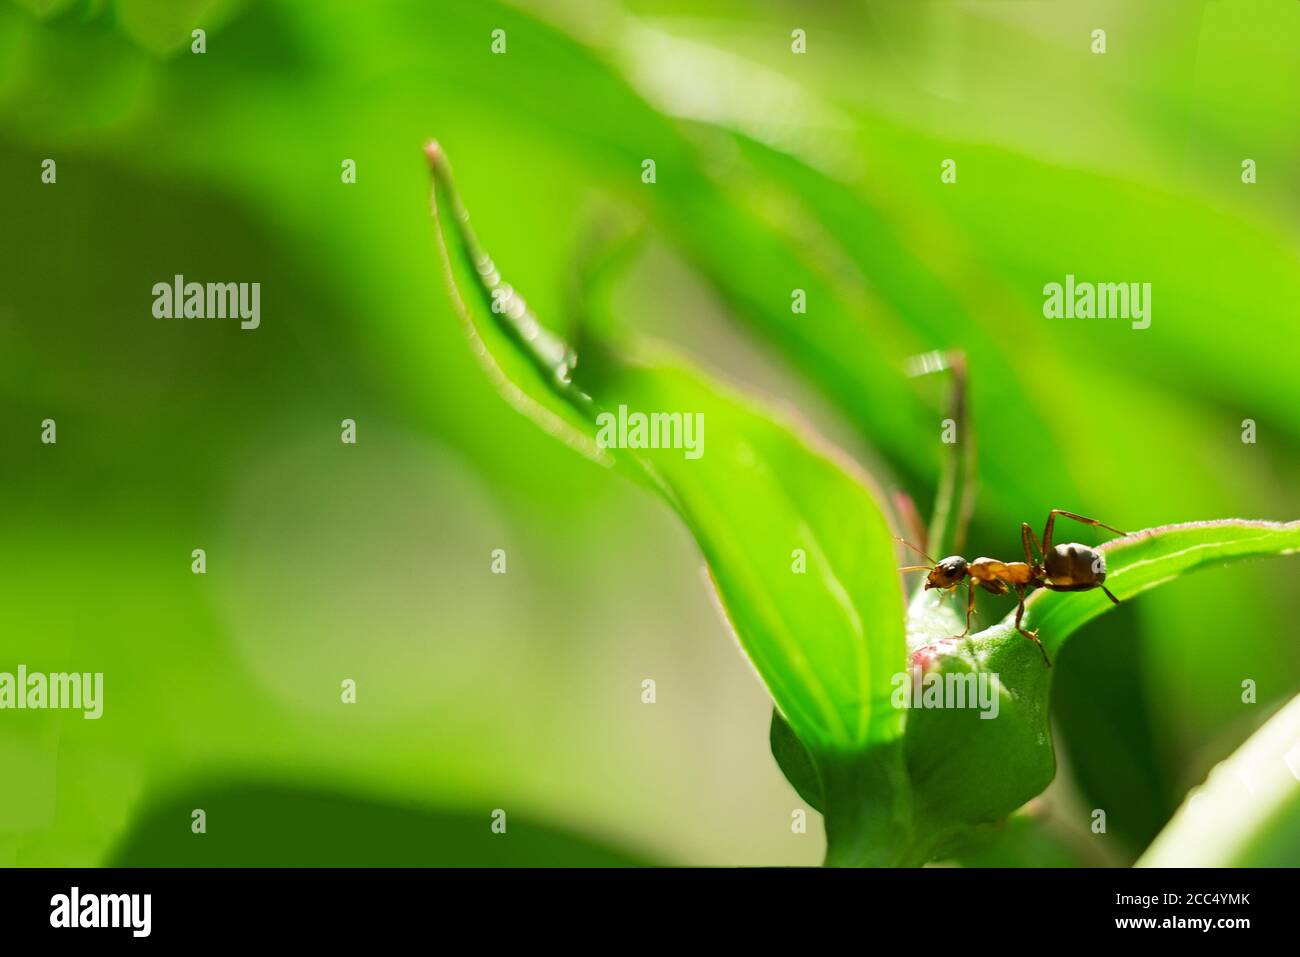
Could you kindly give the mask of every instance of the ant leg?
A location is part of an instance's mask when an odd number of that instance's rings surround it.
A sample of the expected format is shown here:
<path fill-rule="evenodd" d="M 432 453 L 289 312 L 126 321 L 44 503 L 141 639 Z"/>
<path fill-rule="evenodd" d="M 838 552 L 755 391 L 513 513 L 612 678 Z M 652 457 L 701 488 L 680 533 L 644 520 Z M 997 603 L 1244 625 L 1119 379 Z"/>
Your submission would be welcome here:
<path fill-rule="evenodd" d="M 1056 516 L 1060 515 L 1091 526 L 1104 528 L 1122 536 L 1129 534 L 1097 520 L 1083 516 L 1061 509 L 1053 509 L 1049 514 L 1044 531 L 1042 545 L 1044 550 L 1050 550 L 1054 523 Z"/>
<path fill-rule="evenodd" d="M 968 578 L 968 592 L 965 629 L 962 634 L 952 636 L 953 638 L 960 639 L 966 638 L 969 634 L 971 627 L 971 619 L 975 605 L 975 595 L 974 590 L 975 584 L 973 579 Z M 953 592 L 958 587 L 954 585 Z"/>
<path fill-rule="evenodd" d="M 971 619 L 975 605 L 975 584 L 974 579 L 968 577 L 968 597 L 966 613 L 965 629 L 961 636 L 963 638 L 969 635 L 971 627 Z"/>
<path fill-rule="evenodd" d="M 1101 589 L 1108 597 L 1114 604 L 1119 605 L 1120 601 L 1103 585 L 1098 585 Z"/>
<path fill-rule="evenodd" d="M 1022 523 L 1022 542 L 1024 549 L 1027 564 L 1031 566 L 1035 565 L 1038 560 L 1034 558 L 1034 553 L 1032 549 L 1036 549 L 1040 556 L 1044 555 L 1042 547 L 1033 530 L 1028 523 Z"/>
<path fill-rule="evenodd" d="M 1025 609 L 1025 589 L 1017 586 L 1018 604 L 1015 621 L 1015 627 L 1020 634 L 1035 643 L 1041 653 L 1046 667 L 1051 668 L 1051 663 L 1036 631 L 1031 632 L 1024 629 L 1021 625 Z"/>

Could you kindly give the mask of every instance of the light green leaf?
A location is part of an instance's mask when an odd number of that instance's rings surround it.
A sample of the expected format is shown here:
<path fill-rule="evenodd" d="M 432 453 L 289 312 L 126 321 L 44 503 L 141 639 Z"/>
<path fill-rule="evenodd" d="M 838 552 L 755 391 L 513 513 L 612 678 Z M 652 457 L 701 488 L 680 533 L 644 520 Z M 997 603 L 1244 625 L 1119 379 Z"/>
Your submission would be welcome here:
<path fill-rule="evenodd" d="M 504 395 L 550 431 L 597 460 L 614 463 L 657 490 L 687 524 L 702 551 L 725 612 L 747 656 L 801 742 L 817 755 L 851 755 L 902 737 L 902 714 L 890 705 L 891 678 L 904 664 L 903 602 L 889 526 L 866 477 L 833 451 L 819 447 L 805 431 L 717 384 L 666 351 L 641 345 L 636 365 L 614 357 L 599 343 L 586 344 L 581 384 L 576 381 L 574 350 L 541 325 L 480 248 L 457 196 L 445 157 L 433 146 L 428 150 L 435 177 L 435 211 L 445 254 L 453 244 L 466 260 L 459 270 L 448 255 L 454 297 L 479 351 Z M 676 413 L 702 424 L 698 448 L 623 449 L 596 442 L 598 430 L 621 413 Z M 473 304 L 460 290 L 468 282 L 477 288 Z"/>
<path fill-rule="evenodd" d="M 1274 715 L 1231 756 L 1212 770 L 1203 785 L 1190 792 L 1186 801 L 1137 864 L 1146 867 L 1240 867 L 1297 866 L 1300 862 L 1300 696 Z"/>

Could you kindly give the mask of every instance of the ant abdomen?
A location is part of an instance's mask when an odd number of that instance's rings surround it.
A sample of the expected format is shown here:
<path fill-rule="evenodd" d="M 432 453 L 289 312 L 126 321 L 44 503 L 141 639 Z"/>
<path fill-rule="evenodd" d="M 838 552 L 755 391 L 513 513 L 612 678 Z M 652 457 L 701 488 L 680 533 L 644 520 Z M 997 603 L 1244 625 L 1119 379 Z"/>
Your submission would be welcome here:
<path fill-rule="evenodd" d="M 1098 586 L 1106 579 L 1105 559 L 1100 551 L 1078 543 L 1068 543 L 1052 547 L 1044 557 L 1043 565 L 1045 578 L 1055 590 L 1069 591 L 1074 590 L 1087 590 Z"/>

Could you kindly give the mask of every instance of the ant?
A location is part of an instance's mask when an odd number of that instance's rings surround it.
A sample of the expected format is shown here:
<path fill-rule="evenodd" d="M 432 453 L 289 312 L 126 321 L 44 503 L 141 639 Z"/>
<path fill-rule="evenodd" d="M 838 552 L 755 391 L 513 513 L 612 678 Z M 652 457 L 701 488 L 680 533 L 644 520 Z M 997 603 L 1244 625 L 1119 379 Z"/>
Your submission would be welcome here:
<path fill-rule="evenodd" d="M 1055 591 L 1087 591 L 1100 587 L 1115 605 L 1120 602 L 1103 584 L 1106 577 L 1104 555 L 1096 549 L 1075 542 L 1052 547 L 1052 537 L 1055 518 L 1060 515 L 1090 526 L 1101 527 L 1122 536 L 1128 534 L 1102 522 L 1060 509 L 1052 509 L 1046 522 L 1041 544 L 1028 523 L 1022 523 L 1021 535 L 1025 554 L 1025 562 L 1003 562 L 983 556 L 970 562 L 960 556 L 951 556 L 937 562 L 919 549 L 900 538 L 900 542 L 925 558 L 931 564 L 908 566 L 898 569 L 902 572 L 924 570 L 929 571 L 924 589 L 942 589 L 952 593 L 965 577 L 969 580 L 965 631 L 958 638 L 965 638 L 970 632 L 976 585 L 993 594 L 1003 595 L 1013 588 L 1019 598 L 1014 627 L 1024 636 L 1036 644 L 1047 667 L 1052 665 L 1035 631 L 1026 631 L 1022 626 L 1026 592 L 1031 588 L 1040 586 Z"/>

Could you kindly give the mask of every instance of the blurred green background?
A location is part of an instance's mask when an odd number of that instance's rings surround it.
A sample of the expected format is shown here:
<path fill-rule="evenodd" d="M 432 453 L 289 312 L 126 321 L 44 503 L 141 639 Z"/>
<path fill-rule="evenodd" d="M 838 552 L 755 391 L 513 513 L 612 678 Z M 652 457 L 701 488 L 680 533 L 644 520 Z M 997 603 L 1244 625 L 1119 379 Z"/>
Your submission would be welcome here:
<path fill-rule="evenodd" d="M 791 833 L 795 796 L 766 749 L 770 703 L 718 617 L 691 540 L 660 503 L 549 439 L 499 398 L 466 344 L 437 264 L 421 143 L 436 136 L 448 152 L 481 238 L 545 322 L 566 329 L 575 264 L 590 233 L 612 219 L 644 223 L 646 240 L 607 297 L 615 320 L 670 340 L 771 403 L 793 409 L 928 511 L 942 455 L 943 382 L 905 378 L 908 355 L 958 346 L 969 356 L 982 485 L 969 552 L 1014 555 L 1019 524 L 1063 506 L 1129 529 L 1204 518 L 1297 518 L 1300 271 L 1300 4 L 1269 2 L 649 2 L 4 0 L 0 5 L 0 511 L 0 669 L 104 671 L 105 717 L 85 722 L 77 712 L 0 712 L 0 863 L 547 863 L 814 864 L 822 858 L 820 827 Z M 1131 862 L 1194 784 L 1300 686 L 1296 573 L 1285 560 L 1210 571 L 1157 590 L 1091 625 L 1059 656 L 1054 698 L 1061 772 L 1037 808 L 1059 845 L 1009 832 L 1009 856 L 1058 863 Z M 1042 318 L 1042 286 L 1070 272 L 1086 280 L 1152 282 L 1152 325 Z M 262 325 L 152 318 L 152 285 L 180 273 L 193 280 L 262 283 Z M 484 841 L 494 808 L 506 809 L 513 840 Z M 189 808 L 208 810 L 208 834 L 191 836 Z M 1089 833 L 1090 808 L 1107 810 L 1108 834 Z M 42 419 L 58 420 L 58 444 L 39 443 Z M 190 551 L 207 549 L 208 574 L 190 574 Z M 790 315 L 794 287 L 808 290 L 808 314 Z M 344 417 L 359 423 L 355 447 L 338 440 Z M 339 703 L 342 679 L 357 681 L 357 704 Z M 641 704 L 642 679 L 656 679 L 658 703 Z M 490 574 L 495 548 L 506 549 L 508 574 Z M 41 184 L 43 159 L 57 160 L 57 184 Z M 807 54 L 791 53 L 791 30 L 806 30 Z M 207 53 L 190 52 L 193 28 L 206 29 Z M 1244 158 L 1258 163 L 1258 183 L 1241 183 Z M 656 159 L 657 183 L 640 182 L 644 158 Z M 1258 703 L 1242 704 L 1244 679 L 1258 682 Z M 356 160 L 356 184 L 341 183 L 342 160 Z M 957 161 L 957 183 L 939 182 L 946 158 Z M 1258 443 L 1241 442 L 1245 418 L 1257 421 Z M 1107 53 L 1090 52 L 1096 28 L 1107 30 Z"/>

